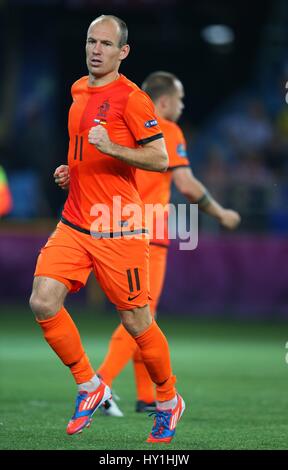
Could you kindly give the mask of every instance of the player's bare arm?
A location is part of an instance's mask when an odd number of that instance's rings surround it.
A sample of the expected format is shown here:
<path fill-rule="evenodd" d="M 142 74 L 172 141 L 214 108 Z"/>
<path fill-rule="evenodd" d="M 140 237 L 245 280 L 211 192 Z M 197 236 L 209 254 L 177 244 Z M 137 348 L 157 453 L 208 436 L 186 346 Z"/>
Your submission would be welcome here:
<path fill-rule="evenodd" d="M 210 195 L 205 187 L 193 174 L 189 167 L 185 168 L 178 168 L 173 171 L 173 180 L 177 188 L 182 194 L 186 196 L 189 201 L 193 203 L 198 203 L 200 209 L 204 212 L 217 219 L 221 225 L 228 229 L 233 230 L 240 224 L 241 218 L 238 212 L 233 210 L 224 208 Z"/>
<path fill-rule="evenodd" d="M 99 126 L 92 127 L 89 132 L 88 139 L 89 143 L 94 146 L 100 151 L 124 162 L 132 166 L 146 170 L 151 171 L 163 172 L 167 170 L 168 164 L 168 155 L 163 137 L 148 143 L 138 148 L 131 148 L 119 145 L 111 141 L 107 131 L 102 125 L 97 125 Z"/>

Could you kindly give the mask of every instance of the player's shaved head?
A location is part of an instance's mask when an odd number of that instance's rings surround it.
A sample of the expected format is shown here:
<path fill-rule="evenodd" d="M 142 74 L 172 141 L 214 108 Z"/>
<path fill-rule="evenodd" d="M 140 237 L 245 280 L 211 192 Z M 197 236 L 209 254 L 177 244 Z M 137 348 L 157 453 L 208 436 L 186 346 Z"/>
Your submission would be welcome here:
<path fill-rule="evenodd" d="M 89 30 L 96 22 L 100 22 L 113 21 L 117 24 L 119 31 L 119 42 L 118 47 L 120 48 L 125 45 L 127 44 L 128 38 L 128 29 L 126 24 L 123 20 L 116 16 L 112 15 L 100 15 L 100 16 L 93 20 L 88 29 L 89 32 Z"/>
<path fill-rule="evenodd" d="M 181 83 L 179 79 L 173 74 L 168 72 L 162 71 L 157 71 L 150 74 L 145 80 L 142 85 L 142 89 L 150 96 L 153 101 L 155 101 L 163 95 L 169 95 L 174 94 L 177 89 L 177 84 Z"/>

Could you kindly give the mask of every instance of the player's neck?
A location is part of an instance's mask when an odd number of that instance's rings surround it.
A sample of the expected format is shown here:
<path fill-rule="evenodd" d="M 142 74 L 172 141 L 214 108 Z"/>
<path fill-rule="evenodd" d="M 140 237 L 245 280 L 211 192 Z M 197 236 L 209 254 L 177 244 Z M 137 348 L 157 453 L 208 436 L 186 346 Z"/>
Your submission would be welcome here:
<path fill-rule="evenodd" d="M 98 77 L 96 77 L 90 73 L 89 76 L 88 81 L 88 85 L 92 87 L 97 87 L 104 86 L 118 79 L 119 78 L 119 74 L 118 71 L 114 71 L 104 76 Z"/>

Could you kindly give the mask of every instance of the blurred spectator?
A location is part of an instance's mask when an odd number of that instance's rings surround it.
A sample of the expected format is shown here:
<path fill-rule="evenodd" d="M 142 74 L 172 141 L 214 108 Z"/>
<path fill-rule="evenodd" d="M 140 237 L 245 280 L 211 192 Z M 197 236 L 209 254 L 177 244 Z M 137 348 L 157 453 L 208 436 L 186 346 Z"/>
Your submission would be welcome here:
<path fill-rule="evenodd" d="M 203 166 L 202 173 L 204 175 L 205 181 L 208 187 L 215 191 L 218 190 L 218 191 L 224 188 L 226 183 L 229 178 L 229 167 L 226 161 L 224 153 L 221 147 L 217 145 L 211 145 L 211 147 L 209 148 L 205 162 Z M 217 199 L 222 199 L 222 195 L 220 193 L 219 196 L 215 195 Z"/>
<path fill-rule="evenodd" d="M 245 90 L 236 95 L 217 112 L 198 133 L 196 141 L 192 147 L 192 164 L 196 173 L 201 171 L 203 180 L 219 200 L 236 208 L 243 216 L 240 230 L 248 231 L 287 232 L 288 228 L 287 220 L 288 216 L 287 206 L 288 184 L 288 163 L 287 159 L 288 145 L 288 105 L 285 101 L 285 83 L 282 76 L 280 80 L 277 74 L 264 85 L 256 90 Z M 280 81 L 283 86 L 280 90 Z"/>
<path fill-rule="evenodd" d="M 250 101 L 244 111 L 239 111 L 234 114 L 227 116 L 223 124 L 224 131 L 230 139 L 233 146 L 240 152 L 250 150 L 260 150 L 269 144 L 272 138 L 273 132 L 271 123 L 263 104 L 260 100 L 255 99 Z"/>
<path fill-rule="evenodd" d="M 8 184 L 7 178 L 4 170 L 2 166 L 0 166 L 0 217 L 7 214 L 11 211 L 12 205 L 12 200 L 10 190 Z"/>

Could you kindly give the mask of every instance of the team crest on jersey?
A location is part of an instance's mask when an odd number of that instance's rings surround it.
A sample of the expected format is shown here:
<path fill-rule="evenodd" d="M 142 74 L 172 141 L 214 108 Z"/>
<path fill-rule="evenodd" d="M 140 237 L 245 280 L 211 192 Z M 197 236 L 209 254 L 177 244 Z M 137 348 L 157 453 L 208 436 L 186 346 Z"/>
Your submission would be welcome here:
<path fill-rule="evenodd" d="M 98 111 L 97 116 L 102 118 L 106 118 L 106 116 L 110 108 L 110 104 L 108 99 L 107 99 L 99 106 L 98 107 Z"/>
<path fill-rule="evenodd" d="M 149 128 L 157 125 L 158 123 L 156 119 L 152 120 L 150 120 L 145 122 L 145 124 L 144 124 L 146 128 Z"/>
<path fill-rule="evenodd" d="M 187 154 L 185 146 L 182 144 L 178 144 L 176 150 L 177 154 L 181 157 L 187 157 Z"/>

